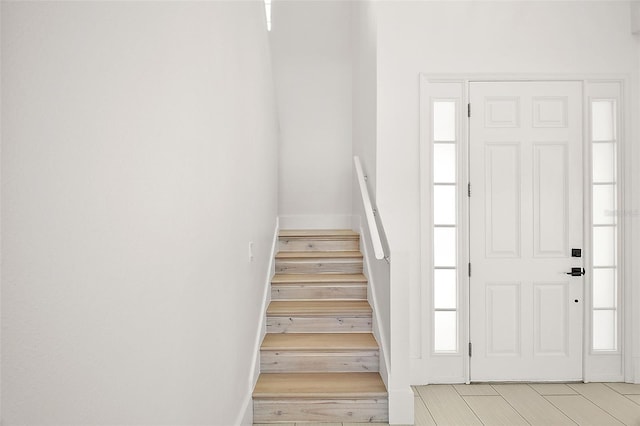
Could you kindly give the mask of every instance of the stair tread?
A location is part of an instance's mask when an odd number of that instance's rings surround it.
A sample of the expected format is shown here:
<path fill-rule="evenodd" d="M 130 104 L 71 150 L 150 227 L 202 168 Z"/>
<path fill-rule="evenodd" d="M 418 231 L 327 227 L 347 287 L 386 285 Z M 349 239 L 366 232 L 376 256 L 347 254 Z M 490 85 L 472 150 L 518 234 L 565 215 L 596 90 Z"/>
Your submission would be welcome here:
<path fill-rule="evenodd" d="M 387 398 L 387 392 L 379 373 L 359 373 L 264 373 L 260 374 L 253 393 L 253 398 L 300 398 L 353 399 L 376 398 Z"/>
<path fill-rule="evenodd" d="M 281 251 L 276 254 L 276 259 L 289 259 L 302 258 L 306 259 L 329 258 L 357 258 L 361 259 L 363 256 L 360 251 L 319 251 L 297 252 L 293 252 Z"/>
<path fill-rule="evenodd" d="M 289 284 L 312 283 L 347 284 L 351 283 L 360 284 L 367 284 L 367 278 L 362 274 L 275 274 L 272 279 L 272 284 L 284 285 Z"/>
<path fill-rule="evenodd" d="M 282 238 L 310 238 L 333 239 L 359 239 L 359 234 L 355 231 L 344 229 L 301 230 L 280 230 L 279 235 Z"/>
<path fill-rule="evenodd" d="M 348 350 L 378 350 L 378 345 L 372 333 L 350 333 L 346 334 L 330 333 L 293 333 L 289 334 L 277 333 L 268 333 L 265 337 L 261 346 L 261 350 Z"/>
<path fill-rule="evenodd" d="M 267 309 L 267 316 L 327 316 L 345 314 L 351 314 L 360 315 L 364 314 L 369 315 L 373 312 L 367 300 L 304 300 L 282 301 L 271 301 Z"/>

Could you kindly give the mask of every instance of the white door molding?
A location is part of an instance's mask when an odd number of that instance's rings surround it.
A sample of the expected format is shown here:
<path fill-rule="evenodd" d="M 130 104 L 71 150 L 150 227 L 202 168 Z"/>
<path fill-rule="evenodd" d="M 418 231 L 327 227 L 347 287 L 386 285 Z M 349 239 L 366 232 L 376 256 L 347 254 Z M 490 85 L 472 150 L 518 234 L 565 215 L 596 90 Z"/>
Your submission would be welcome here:
<path fill-rule="evenodd" d="M 632 319 L 640 317 L 632 308 L 640 308 L 640 291 L 633 291 L 629 284 L 637 277 L 640 266 L 633 263 L 631 253 L 640 249 L 640 242 L 632 241 L 631 224 L 637 214 L 636 210 L 629 210 L 636 205 L 633 194 L 639 189 L 633 186 L 631 168 L 634 151 L 630 149 L 632 108 L 630 86 L 631 76 L 620 74 L 420 74 L 420 132 L 421 262 L 420 299 L 413 304 L 414 310 L 419 305 L 419 312 L 411 314 L 412 339 L 411 344 L 411 375 L 415 384 L 438 383 L 460 383 L 469 381 L 469 357 L 465 347 L 468 340 L 469 327 L 468 316 L 469 302 L 467 277 L 460 273 L 458 294 L 459 318 L 458 337 L 461 351 L 455 354 L 441 354 L 432 352 L 432 243 L 432 216 L 431 139 L 430 100 L 446 87 L 455 93 L 450 96 L 460 99 L 464 106 L 468 104 L 468 84 L 473 81 L 581 81 L 586 89 L 582 101 L 587 104 L 589 87 L 594 84 L 613 83 L 620 85 L 622 113 L 619 153 L 620 203 L 620 240 L 619 244 L 621 275 L 621 364 L 618 374 L 600 374 L 589 369 L 599 368 L 588 360 L 587 342 L 590 338 L 589 322 L 585 321 L 584 381 L 610 380 L 615 381 L 640 382 L 640 359 L 633 351 L 633 347 L 640 347 L 640 331 Z M 464 266 L 468 260 L 468 203 L 465 191 L 458 191 L 458 213 L 464 219 L 460 222 L 458 260 Z M 464 136 L 458 156 L 459 176 L 462 182 L 468 182 L 468 123 L 466 119 L 460 125 Z M 585 213 L 589 207 L 590 198 L 585 196 Z M 585 107 L 585 127 L 589 123 Z M 585 229 L 591 221 L 585 220 Z M 585 154 L 585 167 L 589 160 Z M 587 187 L 585 172 L 585 192 Z"/>

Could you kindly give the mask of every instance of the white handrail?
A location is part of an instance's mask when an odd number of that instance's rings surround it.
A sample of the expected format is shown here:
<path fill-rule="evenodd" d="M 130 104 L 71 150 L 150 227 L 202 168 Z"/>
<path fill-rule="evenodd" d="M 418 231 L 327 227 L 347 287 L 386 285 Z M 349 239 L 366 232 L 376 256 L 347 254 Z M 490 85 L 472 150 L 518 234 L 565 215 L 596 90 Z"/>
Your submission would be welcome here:
<path fill-rule="evenodd" d="M 354 156 L 355 168 L 363 203 L 371 240 L 375 256 L 376 259 L 380 260 L 385 258 L 385 256 L 379 232 L 375 218 L 374 211 L 366 184 L 365 176 L 363 172 L 361 163 L 358 156 Z"/>

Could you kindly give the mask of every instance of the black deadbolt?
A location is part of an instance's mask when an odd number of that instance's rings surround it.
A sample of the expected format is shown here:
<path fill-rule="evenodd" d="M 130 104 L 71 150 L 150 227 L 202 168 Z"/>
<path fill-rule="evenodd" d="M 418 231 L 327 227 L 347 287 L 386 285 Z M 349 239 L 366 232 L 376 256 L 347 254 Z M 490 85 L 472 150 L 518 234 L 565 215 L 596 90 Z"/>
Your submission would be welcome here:
<path fill-rule="evenodd" d="M 571 256 L 574 257 L 581 257 L 581 249 L 572 248 L 571 251 Z"/>

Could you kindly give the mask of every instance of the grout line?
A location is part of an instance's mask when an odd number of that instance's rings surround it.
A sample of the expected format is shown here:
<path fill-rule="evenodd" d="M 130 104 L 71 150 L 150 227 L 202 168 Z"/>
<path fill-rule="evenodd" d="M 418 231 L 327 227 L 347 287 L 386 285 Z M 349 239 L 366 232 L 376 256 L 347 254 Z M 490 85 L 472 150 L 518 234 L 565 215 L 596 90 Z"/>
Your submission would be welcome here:
<path fill-rule="evenodd" d="M 531 425 L 531 424 L 520 411 L 519 411 L 501 394 L 492 386 L 494 385 L 490 385 L 493 390 L 511 407 L 527 424 Z"/>
<path fill-rule="evenodd" d="M 481 424 L 486 426 L 490 426 L 491 425 L 486 425 L 479 416 L 467 402 L 463 396 L 459 395 L 459 396 L 464 402 L 477 419 L 479 420 Z"/>
<path fill-rule="evenodd" d="M 421 394 L 416 389 L 417 397 L 420 398 L 421 401 L 427 410 L 427 411 L 436 424 L 437 426 L 437 422 L 435 418 L 431 412 L 428 405 L 424 399 L 423 399 Z M 427 386 L 429 385 L 424 385 Z"/>
<path fill-rule="evenodd" d="M 544 395 L 541 395 L 544 400 L 545 400 L 554 407 L 566 417 L 571 421 L 576 424 L 578 424 L 577 421 L 576 421 L 572 418 L 559 407 L 557 406 Z M 551 396 L 565 396 L 563 395 L 548 395 Z M 574 395 L 566 395 L 569 396 L 576 396 Z M 582 397 L 582 395 L 577 395 Z"/>
<path fill-rule="evenodd" d="M 608 385 L 610 384 L 606 383 L 603 383 L 607 388 L 617 393 L 618 394 L 625 396 L 625 395 L 615 389 Z"/>
<path fill-rule="evenodd" d="M 628 397 L 631 395 L 624 395 L 626 399 L 627 399 L 639 405 L 640 405 L 640 402 L 634 400 Z"/>
<path fill-rule="evenodd" d="M 603 384 L 608 388 L 618 394 L 626 397 L 628 395 L 640 395 L 631 393 L 630 394 L 626 394 L 622 392 L 617 390 L 611 386 L 609 386 L 616 383 L 601 383 Z M 619 384 L 626 384 L 628 383 L 622 382 L 618 383 Z"/>
<path fill-rule="evenodd" d="M 428 415 L 436 426 L 437 426 L 437 423 L 435 419 L 429 409 L 427 405 L 420 395 L 416 390 L 416 394 L 417 393 L 414 398 L 414 404 L 415 402 L 415 398 L 416 398 L 420 399 L 418 403 L 423 405 L 423 406 L 426 410 Z M 414 418 L 414 424 L 415 422 L 415 416 Z"/>
<path fill-rule="evenodd" d="M 537 390 L 538 389 L 532 388 L 534 387 L 530 385 L 532 384 L 527 384 L 527 386 L 539 395 L 544 397 L 544 395 Z"/>
<path fill-rule="evenodd" d="M 457 390 L 456 386 L 454 386 L 453 384 L 451 385 L 456 392 L 460 397 L 463 397 L 462 393 L 461 395 L 460 392 Z"/>
<path fill-rule="evenodd" d="M 587 396 L 583 394 L 578 390 L 569 385 L 574 391 L 578 392 L 578 394 L 584 398 L 600 408 L 607 413 L 620 422 L 624 424 L 626 424 L 625 422 L 614 415 L 614 413 L 609 412 L 606 408 L 595 401 L 594 401 Z M 614 393 L 619 395 L 618 393 L 614 391 Z M 611 389 L 606 386 L 604 386 L 608 389 Z"/>
<path fill-rule="evenodd" d="M 479 416 L 467 402 L 457 391 L 453 385 L 448 385 L 451 386 L 454 390 L 459 396 L 474 415 L 480 422 L 483 425 L 488 426 L 490 425 L 486 425 Z"/>

